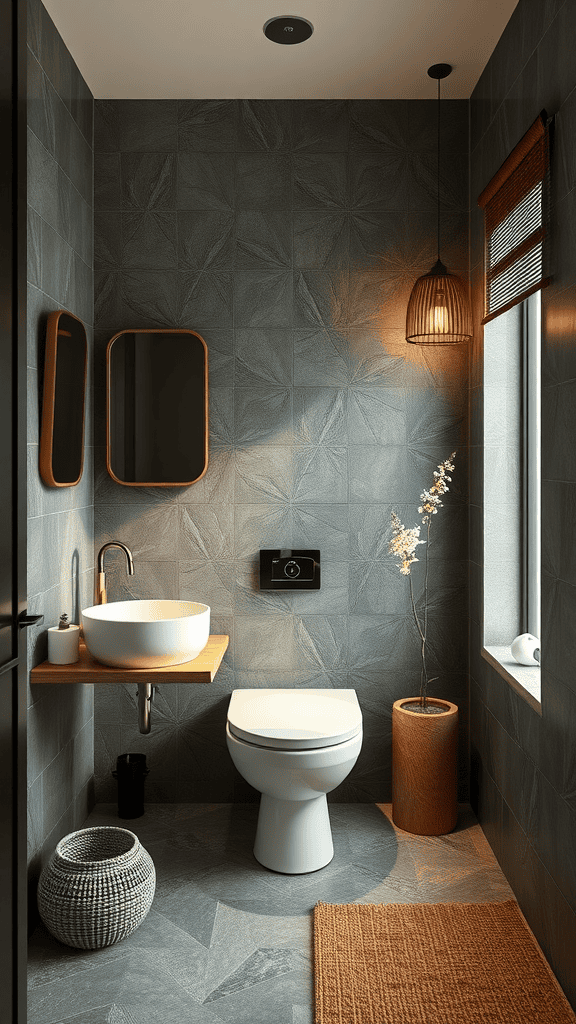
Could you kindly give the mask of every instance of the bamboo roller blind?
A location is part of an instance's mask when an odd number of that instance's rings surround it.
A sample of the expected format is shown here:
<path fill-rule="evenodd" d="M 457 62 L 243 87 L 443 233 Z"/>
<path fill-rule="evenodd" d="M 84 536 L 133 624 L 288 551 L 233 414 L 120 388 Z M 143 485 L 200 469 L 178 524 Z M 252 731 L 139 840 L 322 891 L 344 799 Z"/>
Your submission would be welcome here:
<path fill-rule="evenodd" d="M 550 283 L 546 273 L 549 218 L 549 133 L 546 114 L 543 110 L 478 198 L 478 205 L 485 210 L 485 303 L 483 325 L 520 302 L 535 291 Z"/>

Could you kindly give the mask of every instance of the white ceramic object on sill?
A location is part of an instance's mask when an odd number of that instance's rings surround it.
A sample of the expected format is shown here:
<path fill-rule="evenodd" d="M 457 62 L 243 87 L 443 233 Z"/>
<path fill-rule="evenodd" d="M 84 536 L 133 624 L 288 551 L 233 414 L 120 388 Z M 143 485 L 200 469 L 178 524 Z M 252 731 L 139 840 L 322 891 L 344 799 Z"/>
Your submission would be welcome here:
<path fill-rule="evenodd" d="M 82 623 L 85 643 L 90 654 L 97 660 L 107 665 L 130 669 L 158 668 L 187 663 L 196 658 L 206 646 L 210 631 L 210 607 L 197 602 L 162 600 L 135 600 L 96 605 L 82 611 Z"/>
<path fill-rule="evenodd" d="M 540 639 L 529 633 L 523 633 L 515 638 L 511 645 L 511 652 L 516 661 L 520 664 L 525 665 L 536 665 L 540 664 Z"/>

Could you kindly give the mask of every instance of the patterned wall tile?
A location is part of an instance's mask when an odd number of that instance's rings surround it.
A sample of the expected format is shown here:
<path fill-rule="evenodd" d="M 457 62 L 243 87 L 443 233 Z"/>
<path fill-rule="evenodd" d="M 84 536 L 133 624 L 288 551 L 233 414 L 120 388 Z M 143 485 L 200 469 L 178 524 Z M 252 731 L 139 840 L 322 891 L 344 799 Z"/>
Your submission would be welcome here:
<path fill-rule="evenodd" d="M 116 101 L 118 131 L 117 140 L 121 151 L 126 152 L 153 153 L 173 152 L 177 149 L 178 135 L 178 117 L 177 102 L 170 100 L 134 100 L 124 101 Z"/>
<path fill-rule="evenodd" d="M 181 210 L 217 210 L 228 211 L 233 209 L 235 196 L 234 187 L 234 161 L 232 156 L 219 153 L 180 152 L 177 161 L 177 176 L 176 209 Z"/>
<path fill-rule="evenodd" d="M 213 631 L 221 629 L 232 637 L 223 667 L 198 706 L 180 686 L 178 725 L 165 715 L 156 746 L 163 765 L 155 790 L 164 801 L 193 790 L 205 800 L 230 799 L 238 782 L 225 751 L 213 756 L 225 716 L 220 694 L 236 686 L 357 686 L 359 695 L 377 685 L 385 708 L 418 671 L 418 653 L 405 594 L 387 557 L 390 502 L 411 509 L 431 469 L 445 456 L 430 411 L 430 434 L 422 445 L 417 409 L 436 405 L 446 429 L 460 431 L 464 404 L 454 400 L 463 375 L 408 354 L 403 333 L 406 303 L 414 279 L 435 256 L 435 130 L 427 102 L 263 101 L 177 101 L 177 143 L 172 143 L 173 103 L 167 108 L 167 141 L 153 144 L 161 130 L 158 105 L 96 102 L 96 202 L 98 241 L 95 281 L 97 329 L 96 398 L 103 396 L 103 354 L 108 337 L 129 319 L 131 326 L 185 326 L 200 331 L 209 349 L 210 401 L 210 456 L 207 474 L 196 484 L 171 494 L 122 495 L 106 481 L 102 447 L 97 452 L 96 545 L 111 534 L 131 536 L 144 575 L 138 585 L 161 588 L 162 565 L 168 571 L 165 592 L 209 603 Z M 260 547 L 320 547 L 324 572 L 320 592 L 259 592 L 258 552 Z M 454 151 L 454 175 L 443 182 L 444 204 L 456 210 L 445 232 L 450 258 L 461 260 L 465 249 L 465 201 L 459 206 L 467 148 L 467 106 L 452 104 L 444 132 Z M 390 789 L 389 745 L 375 744 L 348 795 L 363 800 Z M 110 580 L 120 594 L 137 587 L 111 555 Z M 131 145 L 120 143 L 121 116 L 127 124 L 135 111 Z M 453 529 L 465 536 L 465 503 L 454 509 Z M 416 448 L 411 449 L 407 431 L 409 409 Z M 449 692 L 462 686 L 459 675 L 446 682 Z M 464 646 L 466 630 L 460 624 L 454 641 Z M 176 766 L 165 755 L 171 744 Z M 114 742 L 130 742 L 124 731 Z M 120 241 L 117 225 L 124 209 Z"/>
<path fill-rule="evenodd" d="M 132 209 L 144 210 L 153 209 L 174 209 L 176 205 L 176 161 L 174 153 L 133 153 L 129 152 L 121 154 L 122 207 L 127 210 Z"/>
<path fill-rule="evenodd" d="M 347 384 L 352 377 L 354 371 L 350 364 L 348 343 L 345 330 L 341 331 L 332 330 L 328 327 L 311 326 L 294 329 L 294 383 L 299 386 L 318 385 L 336 386 Z"/>
<path fill-rule="evenodd" d="M 260 548 L 275 548 L 284 543 L 292 543 L 292 507 L 288 501 L 273 503 L 269 501 L 263 502 L 267 495 L 264 489 L 261 503 L 237 502 L 235 508 L 235 556 L 240 559 L 251 559 L 257 556 Z M 286 457 L 290 454 L 285 450 L 276 450 L 284 457 L 281 466 L 290 467 Z M 245 472 L 249 472 L 253 463 L 246 460 L 243 467 Z"/>
<path fill-rule="evenodd" d="M 273 153 L 241 153 L 236 156 L 235 165 L 235 191 L 234 198 L 237 210 L 282 209 L 289 208 L 291 195 L 290 190 L 291 180 L 289 163 L 284 156 Z"/>
<path fill-rule="evenodd" d="M 42 7 L 40 0 L 28 0 L 27 7 L 27 45 L 35 56 L 39 58 L 41 46 Z"/>
<path fill-rule="evenodd" d="M 290 150 L 292 137 L 291 122 L 292 105 L 289 101 L 267 100 L 241 100 L 239 104 L 237 138 L 237 150 L 243 152 Z"/>
<path fill-rule="evenodd" d="M 235 246 L 234 231 L 234 219 L 231 213 L 209 210 L 177 212 L 178 247 L 178 269 L 188 271 L 229 271 L 234 269 Z"/>
<path fill-rule="evenodd" d="M 276 445 L 291 444 L 293 440 L 292 421 L 292 391 L 288 388 L 240 388 L 236 387 L 234 399 L 234 416 L 235 436 L 238 444 L 244 446 L 270 443 Z"/>
<path fill-rule="evenodd" d="M 178 545 L 179 558 L 189 559 L 210 558 L 217 560 L 231 558 L 233 551 L 233 542 L 234 512 L 232 506 L 211 503 L 210 506 L 196 506 L 180 505 L 180 529 Z"/>
<path fill-rule="evenodd" d="M 312 154 L 295 154 L 293 158 L 293 185 L 292 190 L 294 210 L 307 210 L 327 208 L 343 208 L 349 206 L 349 192 L 346 154 L 310 153 Z"/>
<path fill-rule="evenodd" d="M 55 159 L 43 145 L 34 133 L 28 128 L 27 160 L 28 164 L 28 184 L 27 195 L 28 205 L 38 213 L 45 222 L 56 228 L 58 223 L 58 165 Z"/>
<path fill-rule="evenodd" d="M 287 327 L 291 326 L 292 316 L 292 274 L 285 272 L 237 272 L 234 276 L 234 311 L 235 325 L 243 328 Z"/>
<path fill-rule="evenodd" d="M 295 328 L 305 328 L 346 329 L 350 323 L 348 274 L 347 270 L 317 271 L 306 270 L 294 274 L 294 305 L 293 320 Z"/>
<path fill-rule="evenodd" d="M 387 444 L 404 444 L 409 440 L 406 421 L 406 397 L 403 389 L 380 388 L 376 387 L 370 388 L 350 387 L 349 392 L 347 432 L 350 444 L 357 445 L 380 443 Z"/>
<path fill-rule="evenodd" d="M 122 188 L 121 161 L 119 152 L 108 153 L 104 151 L 96 151 L 94 155 L 94 195 L 95 209 L 101 212 L 107 210 L 120 210 L 122 206 Z"/>
<path fill-rule="evenodd" d="M 184 273 L 179 275 L 177 283 L 178 289 L 178 318 L 176 322 L 180 326 L 187 327 L 192 324 L 197 331 L 202 334 L 212 328 L 227 328 L 232 326 L 233 318 L 233 294 L 234 282 L 231 274 L 219 272 L 217 273 Z M 165 318 L 161 327 L 167 322 L 172 322 L 172 318 Z"/>
<path fill-rule="evenodd" d="M 27 342 L 29 407 L 28 418 L 28 576 L 29 610 L 44 614 L 44 623 L 27 633 L 28 667 L 47 658 L 47 631 L 65 610 L 72 621 L 78 622 L 81 608 L 91 602 L 93 589 L 93 440 L 91 423 L 86 424 L 84 470 L 80 484 L 72 488 L 49 488 L 40 480 L 38 458 L 40 399 L 43 377 L 47 316 L 56 309 L 68 309 L 85 322 L 91 360 L 93 311 L 92 254 L 92 99 L 53 23 L 40 2 L 29 3 L 28 118 L 28 205 L 29 209 Z M 65 688 L 46 694 L 35 693 L 44 687 L 30 687 L 32 713 L 28 727 L 29 769 L 37 784 L 37 793 L 30 809 L 29 871 L 32 884 L 51 851 L 51 840 L 60 827 L 79 828 L 87 812 L 87 787 L 93 768 L 93 716 L 92 687 Z M 89 397 L 86 413 L 91 420 L 92 403 Z"/>
<path fill-rule="evenodd" d="M 347 101 L 337 100 L 312 100 L 310 101 L 296 101 L 292 103 L 292 118 L 293 146 L 295 151 L 325 152 L 346 152 L 348 145 L 349 111 L 350 105 Z"/>
<path fill-rule="evenodd" d="M 123 213 L 121 222 L 122 240 L 122 266 L 127 269 L 159 270 L 176 269 L 178 265 L 176 237 L 176 213 L 153 210 L 142 213 Z"/>
<path fill-rule="evenodd" d="M 235 362 L 234 381 L 239 387 L 254 386 L 266 387 L 292 384 L 293 368 L 292 334 L 290 330 L 250 329 L 239 328 L 235 333 Z"/>
<path fill-rule="evenodd" d="M 239 270 L 288 268 L 292 266 L 292 227 L 284 212 L 276 211 L 247 210 L 236 213 L 236 241 L 235 268 Z"/>
<path fill-rule="evenodd" d="M 199 560 L 197 551 L 195 560 L 187 560 L 185 549 L 179 563 L 179 593 L 182 600 L 198 601 L 209 606 L 211 610 L 211 632 L 216 633 L 213 625 L 215 616 L 230 616 L 234 614 L 235 607 L 235 592 L 237 584 L 237 575 L 233 563 L 229 560 L 210 561 L 205 558 Z"/>
<path fill-rule="evenodd" d="M 300 269 L 345 269 L 349 258 L 349 238 L 350 230 L 349 219 L 345 213 L 334 213 L 324 210 L 295 211 L 293 218 L 294 228 L 294 267 Z"/>
<path fill-rule="evenodd" d="M 92 269 L 93 243 L 93 216 L 92 203 L 86 201 L 62 169 L 58 167 L 58 199 L 59 203 L 58 224 L 58 229 L 63 238 L 69 243 L 88 266 Z M 89 322 L 93 322 L 91 314 Z"/>
<path fill-rule="evenodd" d="M 409 500 L 406 485 L 406 446 L 392 444 L 380 445 L 367 445 L 349 447 L 350 501 L 362 503 L 388 503 L 390 496 L 390 481 L 395 480 L 395 492 L 399 501 Z"/>
<path fill-rule="evenodd" d="M 337 446 L 347 443 L 347 422 L 348 390 L 323 387 L 294 388 L 294 431 L 296 443 L 303 444 Z"/>
<path fill-rule="evenodd" d="M 209 447 L 214 451 L 224 449 L 228 449 L 234 445 L 234 388 L 226 387 L 213 388 L 211 392 L 211 401 L 209 411 Z M 212 376 L 209 369 L 210 381 Z M 210 330 L 210 339 L 213 334 Z M 209 457 L 209 470 L 210 468 L 210 455 Z"/>
<path fill-rule="evenodd" d="M 301 447 L 293 449 L 293 460 L 295 471 L 293 497 L 296 502 L 313 504 L 334 502 L 339 503 L 348 500 L 348 479 L 347 450 L 343 447 Z"/>
<path fill-rule="evenodd" d="M 188 151 L 197 152 L 224 152 L 235 149 L 235 135 L 237 112 L 237 104 L 232 100 L 179 100 L 178 105 L 178 148 L 180 152 Z"/>
<path fill-rule="evenodd" d="M 562 534 L 572 518 L 572 490 L 575 470 L 571 426 L 566 415 L 573 381 L 574 241 L 569 216 L 575 156 L 564 130 L 571 122 L 573 111 L 573 75 L 569 70 L 569 51 L 560 41 L 575 13 L 572 6 L 555 2 L 540 5 L 528 0 L 518 4 L 471 100 L 472 195 L 478 194 L 543 107 L 555 115 L 552 149 L 552 246 L 553 284 L 542 292 L 542 349 L 544 417 L 542 423 L 543 474 L 542 489 L 543 514 L 542 633 L 542 717 L 538 716 L 487 664 L 478 665 L 479 626 L 472 632 L 470 655 L 472 669 L 470 735 L 473 754 L 471 783 L 483 827 L 520 902 L 523 911 L 567 993 L 572 991 L 572 980 L 565 962 L 566 936 L 576 936 L 576 884 L 569 853 L 573 824 L 568 793 L 573 785 L 573 766 L 569 750 L 574 748 L 573 675 L 564 653 L 573 643 L 573 566 Z M 483 403 L 471 396 L 471 436 L 480 441 L 471 451 L 471 492 L 479 512 L 471 516 L 471 550 L 478 562 L 476 575 L 481 576 L 483 562 L 499 565 L 503 593 L 517 568 L 517 559 L 506 564 L 496 536 L 482 537 L 482 459 Z M 479 269 L 472 276 L 475 323 L 481 315 L 481 234 L 473 231 L 471 258 Z M 492 503 L 506 501 L 506 479 L 513 469 L 506 460 L 489 480 Z M 480 623 L 483 617 L 483 589 L 477 584 L 470 590 L 470 620 Z M 480 344 L 472 382 L 480 392 L 482 381 L 482 348 Z M 549 919 L 552 905 L 563 920 L 563 929 Z M 517 514 L 510 494 L 505 514 Z M 485 612 L 497 619 L 498 606 Z M 551 890 L 561 895 L 561 911 Z M 488 437 L 498 423 L 488 423 Z"/>

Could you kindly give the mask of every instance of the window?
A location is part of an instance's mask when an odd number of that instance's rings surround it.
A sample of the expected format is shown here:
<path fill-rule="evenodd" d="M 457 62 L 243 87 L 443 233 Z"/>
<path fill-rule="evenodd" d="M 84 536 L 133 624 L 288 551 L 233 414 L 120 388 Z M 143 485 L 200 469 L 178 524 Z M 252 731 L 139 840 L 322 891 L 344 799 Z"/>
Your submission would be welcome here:
<path fill-rule="evenodd" d="M 541 462 L 540 449 L 541 427 L 541 313 L 540 292 L 538 291 L 523 303 L 523 409 L 523 478 L 522 482 L 524 518 L 522 526 L 524 562 L 523 569 L 523 630 L 541 638 L 540 594 L 541 590 Z"/>
<path fill-rule="evenodd" d="M 517 634 L 529 632 L 540 638 L 540 296 L 540 290 L 549 283 L 548 262 L 550 177 L 549 170 L 550 121 L 543 110 L 481 193 L 477 201 L 484 213 L 484 405 L 484 655 L 541 714 L 539 665 L 521 666 L 513 658 L 509 646 Z"/>
<path fill-rule="evenodd" d="M 540 291 L 487 323 L 484 332 L 484 643 L 483 656 L 540 712 L 540 667 L 520 666 L 511 655 L 510 644 L 517 634 L 528 631 L 540 638 L 540 396 L 541 384 L 540 361 Z"/>

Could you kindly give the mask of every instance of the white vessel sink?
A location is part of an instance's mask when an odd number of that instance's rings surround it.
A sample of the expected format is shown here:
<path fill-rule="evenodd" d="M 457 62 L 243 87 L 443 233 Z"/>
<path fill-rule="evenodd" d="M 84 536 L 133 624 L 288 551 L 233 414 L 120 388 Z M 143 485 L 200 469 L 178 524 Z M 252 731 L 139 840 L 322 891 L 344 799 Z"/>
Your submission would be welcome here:
<path fill-rule="evenodd" d="M 206 646 L 210 630 L 210 607 L 200 603 L 174 600 L 136 600 L 107 603 L 82 610 L 82 623 L 85 643 L 90 654 L 103 664 L 129 669 L 152 668 L 183 664 L 196 658 Z"/>

